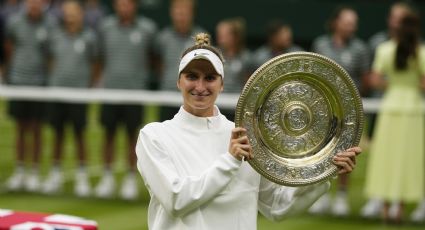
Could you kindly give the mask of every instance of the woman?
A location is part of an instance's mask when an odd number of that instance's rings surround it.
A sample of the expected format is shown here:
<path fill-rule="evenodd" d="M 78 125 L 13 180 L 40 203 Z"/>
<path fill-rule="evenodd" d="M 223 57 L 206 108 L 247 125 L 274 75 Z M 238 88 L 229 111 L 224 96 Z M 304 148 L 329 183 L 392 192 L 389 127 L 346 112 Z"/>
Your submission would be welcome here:
<path fill-rule="evenodd" d="M 365 193 L 368 198 L 377 198 L 385 201 L 383 216 L 385 220 L 391 219 L 397 222 L 401 221 L 403 210 L 403 203 L 408 202 L 418 202 L 423 198 L 424 186 L 424 118 L 420 86 L 421 81 L 425 73 L 425 47 L 420 46 L 420 19 L 414 14 L 410 13 L 402 19 L 396 40 L 391 40 L 378 46 L 373 67 L 372 84 L 376 87 L 385 87 L 386 91 L 378 118 L 376 130 L 371 148 L 367 173 Z M 387 75 L 387 82 L 382 78 Z M 389 208 L 390 202 L 394 205 Z"/>
<path fill-rule="evenodd" d="M 252 151 L 244 128 L 240 127 L 234 128 L 234 124 L 225 118 L 214 104 L 218 95 L 223 89 L 223 58 L 217 49 L 209 45 L 209 35 L 199 33 L 196 37 L 196 44 L 184 52 L 180 62 L 177 86 L 182 93 L 184 104 L 172 120 L 148 124 L 141 130 L 136 148 L 138 159 L 138 168 L 151 195 L 148 218 L 149 229 L 256 229 L 256 224 L 258 209 L 269 219 L 277 220 L 305 209 L 329 189 L 329 182 L 303 187 L 293 188 L 280 186 L 269 181 L 257 174 L 245 160 L 253 159 Z M 361 151 L 356 147 L 339 154 L 335 159 L 335 164 L 341 167 L 340 173 L 346 173 L 352 170 L 355 164 L 355 155 Z"/>

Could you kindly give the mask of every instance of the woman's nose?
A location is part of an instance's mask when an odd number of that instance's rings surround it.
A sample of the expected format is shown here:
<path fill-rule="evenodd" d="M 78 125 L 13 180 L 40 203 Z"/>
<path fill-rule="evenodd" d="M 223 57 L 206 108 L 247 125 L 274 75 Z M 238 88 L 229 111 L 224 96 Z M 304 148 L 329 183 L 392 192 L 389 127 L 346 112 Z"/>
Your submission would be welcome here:
<path fill-rule="evenodd" d="M 198 91 L 204 91 L 206 89 L 206 85 L 204 80 L 202 79 L 200 79 L 196 81 L 196 84 L 195 89 Z"/>

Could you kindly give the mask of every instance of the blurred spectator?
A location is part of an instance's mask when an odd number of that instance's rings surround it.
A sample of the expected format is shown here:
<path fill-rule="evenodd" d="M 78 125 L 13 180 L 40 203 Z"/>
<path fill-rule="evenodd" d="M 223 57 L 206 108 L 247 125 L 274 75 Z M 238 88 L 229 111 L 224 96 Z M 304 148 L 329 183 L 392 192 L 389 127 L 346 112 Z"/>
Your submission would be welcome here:
<path fill-rule="evenodd" d="M 393 4 L 392 3 L 390 10 L 387 21 L 387 30 L 385 30 L 378 32 L 372 36 L 369 40 L 369 46 L 371 50 L 373 56 L 374 56 L 376 48 L 381 44 L 391 39 L 396 38 L 395 37 L 400 24 L 400 21 L 407 13 L 412 12 L 413 9 L 405 2 L 397 2 Z"/>
<path fill-rule="evenodd" d="M 0 63 L 0 84 L 5 81 L 4 76 L 6 75 L 5 71 L 4 48 L 5 36 L 6 22 L 8 18 L 12 15 L 17 13 L 21 9 L 21 5 L 20 1 L 16 0 L 6 0 L 0 4 L 1 5 L 0 10 Z"/>
<path fill-rule="evenodd" d="M 22 8 L 22 1 L 18 0 L 6 0 L 1 6 L 0 14 L 4 17 L 5 21 L 12 15 L 18 13 Z"/>
<path fill-rule="evenodd" d="M 85 22 L 88 26 L 97 31 L 98 29 L 99 23 L 101 20 L 105 15 L 105 10 L 98 0 L 86 0 L 84 5 L 85 15 Z"/>
<path fill-rule="evenodd" d="M 63 12 L 63 24 L 51 33 L 49 37 L 49 50 L 51 62 L 50 75 L 48 85 L 52 86 L 81 88 L 85 88 L 89 87 L 95 73 L 95 66 L 97 54 L 97 41 L 94 32 L 88 28 L 84 28 L 84 14 L 81 4 L 76 0 L 65 0 L 62 6 Z M 57 193 L 63 187 L 63 176 L 61 168 L 65 124 L 69 122 L 73 125 L 74 136 L 79 163 L 79 168 L 75 176 L 75 194 L 79 196 L 88 196 L 90 193 L 90 189 L 88 177 L 86 169 L 86 150 L 84 134 L 86 123 L 86 105 L 84 104 L 55 102 L 48 105 L 49 121 L 55 131 L 53 149 L 53 166 L 43 187 L 43 192 L 49 194 Z"/>
<path fill-rule="evenodd" d="M 312 48 L 312 51 L 328 57 L 340 64 L 350 75 L 359 90 L 362 93 L 364 89 L 364 85 L 362 85 L 362 81 L 367 75 L 369 69 L 370 61 L 367 45 L 361 40 L 355 36 L 357 29 L 358 16 L 356 11 L 350 7 L 343 6 L 335 9 L 328 22 L 328 27 L 330 34 L 326 34 L 319 37 L 314 40 Z"/>
<path fill-rule="evenodd" d="M 111 89 L 126 89 L 133 90 L 146 89 L 150 73 L 149 65 L 151 49 L 156 29 L 154 22 L 147 18 L 137 16 L 137 0 L 114 0 L 114 7 L 117 14 L 104 19 L 99 31 L 101 38 L 101 56 L 103 67 L 103 87 Z M 138 190 L 136 178 L 136 157 L 134 148 L 137 140 L 138 131 L 142 121 L 143 108 L 139 105 L 120 105 L 103 104 L 101 111 L 101 122 L 105 129 L 104 150 L 104 155 L 105 171 L 101 180 L 97 186 L 95 191 L 97 196 L 107 198 L 113 194 L 115 187 L 115 181 L 111 169 L 114 154 L 117 126 L 121 123 L 125 125 L 127 135 L 129 172 L 124 178 L 120 193 L 123 199 L 135 199 L 138 195 Z"/>
<path fill-rule="evenodd" d="M 344 6 L 336 8 L 330 18 L 328 25 L 330 34 L 323 35 L 315 39 L 312 48 L 313 52 L 319 53 L 332 59 L 342 66 L 349 74 L 360 91 L 362 91 L 362 80 L 367 76 L 369 68 L 369 55 L 367 47 L 365 43 L 355 36 L 355 32 L 357 31 L 357 25 L 358 17 L 356 11 L 352 8 Z M 337 193 L 333 204 L 331 210 L 334 215 L 340 216 L 344 216 L 348 215 L 350 211 L 347 199 L 348 179 L 348 175 L 339 176 L 338 184 L 339 184 Z M 329 195 L 325 194 L 309 209 L 310 213 L 317 214 L 327 212 L 330 207 L 331 201 Z"/>
<path fill-rule="evenodd" d="M 46 45 L 48 34 L 55 24 L 53 19 L 43 13 L 44 5 L 43 0 L 25 0 L 25 11 L 14 15 L 7 21 L 6 38 L 6 57 L 8 72 L 8 81 L 11 85 L 30 86 L 43 86 L 46 82 Z M 43 103 L 31 101 L 10 101 L 9 106 L 9 113 L 16 121 L 16 125 L 17 134 L 16 145 L 17 155 L 15 172 L 6 183 L 9 190 L 19 190 L 24 186 L 29 191 L 35 191 L 39 189 L 40 185 L 38 171 L 41 149 L 41 122 L 43 115 Z M 32 169 L 25 176 L 24 167 L 25 155 L 31 153 Z M 31 142 L 27 144 L 27 138 L 29 134 L 31 138 Z"/>
<path fill-rule="evenodd" d="M 245 21 L 241 18 L 234 18 L 220 21 L 216 28 L 217 44 L 223 53 L 225 61 L 224 64 L 224 92 L 231 93 L 241 93 L 244 85 L 249 76 L 250 52 L 245 47 Z M 234 121 L 234 109 L 222 109 L 222 112 L 229 120 Z"/>
<path fill-rule="evenodd" d="M 424 153 L 425 149 L 424 142 L 424 110 L 420 88 L 420 84 L 425 89 L 425 47 L 420 44 L 420 19 L 415 13 L 408 13 L 401 21 L 399 29 L 397 29 L 396 38 L 381 44 L 377 49 L 373 65 L 371 82 L 374 87 L 386 89 L 377 120 L 376 130 L 373 136 L 373 141 L 370 151 L 369 161 L 367 165 L 365 192 L 367 197 L 384 200 L 383 217 L 386 221 L 390 220 L 400 224 L 403 214 L 403 210 L 405 202 L 418 202 L 422 200 L 424 195 L 424 166 L 425 160 Z"/>
<path fill-rule="evenodd" d="M 391 39 L 396 39 L 396 33 L 400 25 L 400 21 L 407 13 L 412 12 L 412 8 L 408 4 L 404 2 L 397 2 L 392 5 L 388 16 L 387 23 L 387 30 L 381 31 L 372 36 L 369 40 L 369 47 L 371 52 L 372 58 L 375 54 L 376 48 L 381 44 Z M 361 216 L 368 218 L 380 217 L 383 202 L 376 199 L 370 199 L 367 203 L 361 210 Z M 368 137 L 371 138 L 372 137 L 376 119 L 376 113 L 372 113 L 374 114 L 369 114 L 370 117 L 368 127 Z M 381 98 L 383 91 L 378 89 L 368 89 L 371 87 L 368 86 L 367 96 L 375 98 Z"/>
<path fill-rule="evenodd" d="M 47 12 L 58 19 L 58 20 L 62 20 L 63 18 L 62 5 L 64 1 L 65 0 L 43 0 L 48 3 Z"/>
<path fill-rule="evenodd" d="M 282 54 L 299 51 L 303 51 L 303 49 L 297 45 L 293 44 L 293 38 L 292 29 L 289 24 L 286 24 L 279 20 L 272 20 L 267 26 L 267 43 L 259 48 L 253 53 L 252 68 L 254 70 L 261 66 L 263 64 L 270 59 Z"/>
<path fill-rule="evenodd" d="M 204 30 L 198 26 L 193 24 L 194 16 L 195 0 L 171 0 L 170 5 L 170 16 L 172 21 L 172 25 L 165 28 L 161 31 L 156 39 L 156 53 L 158 56 L 159 68 L 158 72 L 160 81 L 159 88 L 162 90 L 177 91 L 177 85 L 176 72 L 178 69 L 179 61 L 182 53 L 185 49 L 191 46 L 193 41 L 193 37 L 198 33 Z M 161 106 L 160 111 L 160 120 L 162 121 L 170 119 L 178 112 L 179 108 L 171 106 Z"/>

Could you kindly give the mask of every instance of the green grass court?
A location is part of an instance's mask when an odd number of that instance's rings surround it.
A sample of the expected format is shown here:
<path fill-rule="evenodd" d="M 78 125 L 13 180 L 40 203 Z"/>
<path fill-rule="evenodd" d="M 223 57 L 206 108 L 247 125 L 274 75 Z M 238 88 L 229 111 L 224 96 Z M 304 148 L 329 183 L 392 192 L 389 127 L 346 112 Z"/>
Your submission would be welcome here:
<path fill-rule="evenodd" d="M 4 187 L 4 183 L 11 174 L 14 166 L 14 125 L 7 115 L 5 102 L 0 100 L 0 208 L 13 210 L 68 214 L 80 216 L 98 221 L 100 230 L 138 230 L 147 229 L 147 209 L 149 198 L 140 176 L 141 195 L 138 201 L 129 202 L 118 199 L 104 200 L 93 198 L 81 199 L 73 196 L 73 182 L 75 159 L 72 135 L 67 135 L 64 157 L 64 173 L 67 180 L 64 191 L 60 195 L 52 196 L 46 196 L 38 194 L 23 193 L 7 193 Z M 350 217 L 341 219 L 329 216 L 317 217 L 310 216 L 306 214 L 301 216 L 276 223 L 270 221 L 260 216 L 258 220 L 258 230 L 275 230 L 279 229 L 302 230 L 322 229 L 333 230 L 341 229 L 348 230 L 352 229 L 371 230 L 398 229 L 424 229 L 425 225 L 413 225 L 408 223 L 397 227 L 384 225 L 378 220 L 362 220 L 358 214 L 361 206 L 365 201 L 362 194 L 362 189 L 366 163 L 367 150 L 359 158 L 358 166 L 356 170 L 351 176 L 350 198 L 352 213 Z M 101 163 L 102 137 L 102 129 L 97 121 L 98 113 L 98 106 L 90 105 L 88 127 L 86 134 L 89 169 L 92 176 L 92 187 L 96 184 L 102 171 Z M 115 161 L 116 176 L 119 182 L 125 171 L 125 155 L 126 147 L 123 131 L 118 136 L 117 151 Z M 42 176 L 46 175 L 49 169 L 50 163 L 52 132 L 46 125 L 43 131 L 44 144 L 41 171 Z M 147 122 L 155 119 L 157 112 L 156 107 L 150 107 L 147 111 Z M 408 215 L 415 206 L 411 203 L 408 207 Z"/>

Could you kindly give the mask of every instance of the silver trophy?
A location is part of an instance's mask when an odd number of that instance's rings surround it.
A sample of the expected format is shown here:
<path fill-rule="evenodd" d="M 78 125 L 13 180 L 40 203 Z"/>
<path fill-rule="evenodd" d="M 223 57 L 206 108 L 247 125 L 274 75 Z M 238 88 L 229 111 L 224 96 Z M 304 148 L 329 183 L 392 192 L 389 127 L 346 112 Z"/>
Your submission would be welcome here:
<path fill-rule="evenodd" d="M 248 131 L 248 137 L 253 149 L 254 159 L 248 161 L 254 169 L 268 179 L 276 183 L 289 186 L 298 186 L 316 183 L 335 175 L 338 169 L 332 162 L 333 157 L 339 152 L 358 144 L 360 140 L 363 126 L 363 108 L 359 93 L 353 81 L 345 70 L 339 65 L 328 58 L 318 54 L 306 52 L 295 52 L 276 57 L 268 61 L 255 71 L 246 84 L 237 104 L 235 118 L 236 126 L 245 127 Z"/>

